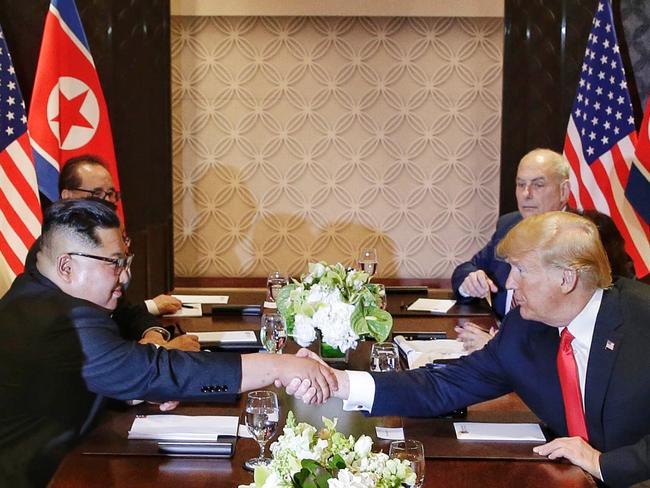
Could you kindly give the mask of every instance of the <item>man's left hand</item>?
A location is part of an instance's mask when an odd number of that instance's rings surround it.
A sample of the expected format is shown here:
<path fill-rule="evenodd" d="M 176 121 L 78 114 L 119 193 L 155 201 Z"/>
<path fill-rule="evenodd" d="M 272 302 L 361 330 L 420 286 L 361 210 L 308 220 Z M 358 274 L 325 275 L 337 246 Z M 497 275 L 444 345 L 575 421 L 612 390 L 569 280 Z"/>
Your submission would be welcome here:
<path fill-rule="evenodd" d="M 555 439 L 549 443 L 533 448 L 534 452 L 543 456 L 547 456 L 550 459 L 565 458 L 573 464 L 580 467 L 598 479 L 602 481 L 599 462 L 600 452 L 593 448 L 585 441 L 579 437 L 565 437 Z"/>

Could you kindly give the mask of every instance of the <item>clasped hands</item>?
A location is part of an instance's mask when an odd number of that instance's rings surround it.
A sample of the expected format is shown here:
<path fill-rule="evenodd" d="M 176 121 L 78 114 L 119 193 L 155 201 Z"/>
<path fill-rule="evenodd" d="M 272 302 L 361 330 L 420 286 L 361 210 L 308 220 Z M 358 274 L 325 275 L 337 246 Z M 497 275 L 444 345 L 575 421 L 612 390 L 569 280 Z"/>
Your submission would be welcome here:
<path fill-rule="evenodd" d="M 324 403 L 340 389 L 336 371 L 328 366 L 316 353 L 305 348 L 301 348 L 294 356 L 283 356 L 283 374 L 273 382 L 277 388 L 284 387 L 287 393 L 301 400 L 307 404 L 317 404 Z M 292 364 L 295 360 L 296 365 Z"/>

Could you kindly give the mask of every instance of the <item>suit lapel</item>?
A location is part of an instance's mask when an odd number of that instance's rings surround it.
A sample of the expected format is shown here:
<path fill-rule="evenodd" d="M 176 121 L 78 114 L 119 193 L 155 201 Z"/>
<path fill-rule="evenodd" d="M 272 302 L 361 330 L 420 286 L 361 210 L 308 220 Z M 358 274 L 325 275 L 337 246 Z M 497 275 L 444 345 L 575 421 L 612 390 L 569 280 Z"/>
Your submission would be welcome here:
<path fill-rule="evenodd" d="M 623 330 L 619 328 L 622 323 L 622 316 L 619 299 L 619 293 L 617 289 L 613 288 L 604 292 L 595 325 L 587 368 L 585 391 L 585 408 L 587 425 L 591 445 L 602 448 L 604 444 L 604 433 L 602 427 L 602 416 L 603 406 L 613 368 L 623 336 Z"/>

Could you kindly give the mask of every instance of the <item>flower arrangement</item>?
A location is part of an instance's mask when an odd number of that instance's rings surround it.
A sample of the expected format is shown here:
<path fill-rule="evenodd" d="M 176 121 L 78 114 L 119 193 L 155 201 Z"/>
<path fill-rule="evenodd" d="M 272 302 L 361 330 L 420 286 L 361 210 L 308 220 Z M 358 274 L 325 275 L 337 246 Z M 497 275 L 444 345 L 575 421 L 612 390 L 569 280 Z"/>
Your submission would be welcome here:
<path fill-rule="evenodd" d="M 406 485 L 413 485 L 417 477 L 408 460 L 392 459 L 383 452 L 375 453 L 371 451 L 372 440 L 364 434 L 355 440 L 353 436 L 346 436 L 336 431 L 336 419 L 332 420 L 323 417 L 324 427 L 320 430 L 306 423 L 297 423 L 293 414 L 290 410 L 282 435 L 271 446 L 273 458 L 269 466 L 256 468 L 253 483 L 249 485 L 240 485 L 239 488 L 304 488 L 308 487 L 321 488 L 396 488 Z"/>
<path fill-rule="evenodd" d="M 288 331 L 301 346 L 308 346 L 316 337 L 316 329 L 321 330 L 322 342 L 343 352 L 355 347 L 360 336 L 369 335 L 378 341 L 385 341 L 392 327 L 392 318 L 389 313 L 381 309 L 380 305 L 385 298 L 383 287 L 369 283 L 370 277 L 367 273 L 353 269 L 347 269 L 341 264 L 330 265 L 321 262 L 310 263 L 308 273 L 280 290 L 277 300 L 278 311 L 285 319 Z"/>

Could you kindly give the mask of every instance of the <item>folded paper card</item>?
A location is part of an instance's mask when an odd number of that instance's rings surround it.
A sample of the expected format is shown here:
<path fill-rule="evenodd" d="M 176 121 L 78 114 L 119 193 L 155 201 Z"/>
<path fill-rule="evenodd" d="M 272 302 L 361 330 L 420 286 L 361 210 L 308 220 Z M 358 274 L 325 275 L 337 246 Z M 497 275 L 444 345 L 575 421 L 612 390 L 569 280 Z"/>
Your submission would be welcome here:
<path fill-rule="evenodd" d="M 172 314 L 167 314 L 163 317 L 173 317 L 171 318 L 180 317 L 202 317 L 202 309 L 200 303 L 194 303 L 192 304 L 184 304 L 182 308 L 181 308 L 176 312 Z"/>
<path fill-rule="evenodd" d="M 183 303 L 190 304 L 224 304 L 228 303 L 229 297 L 221 295 L 171 295 Z"/>
<path fill-rule="evenodd" d="M 534 423 L 490 423 L 468 422 L 455 422 L 454 426 L 458 440 L 490 441 L 516 441 L 547 442 L 539 424 Z"/>
<path fill-rule="evenodd" d="M 447 359 L 455 359 L 468 354 L 464 348 L 462 343 L 456 340 L 448 339 L 407 341 L 402 335 L 394 337 L 394 341 L 407 357 L 409 369 L 415 369 L 423 366 L 436 360 Z"/>
<path fill-rule="evenodd" d="M 189 332 L 189 334 L 197 336 L 200 343 L 248 343 L 255 344 L 258 342 L 255 334 L 253 331 L 212 331 L 208 332 Z"/>
<path fill-rule="evenodd" d="M 128 433 L 128 439 L 140 439 L 174 441 L 217 441 L 219 436 L 236 436 L 239 418 L 235 416 L 193 416 L 171 415 L 149 415 L 139 417 L 135 419 Z"/>
<path fill-rule="evenodd" d="M 419 311 L 437 313 L 446 313 L 456 302 L 455 300 L 443 299 L 439 299 L 419 298 L 412 303 L 412 304 L 408 306 L 407 311 Z"/>

